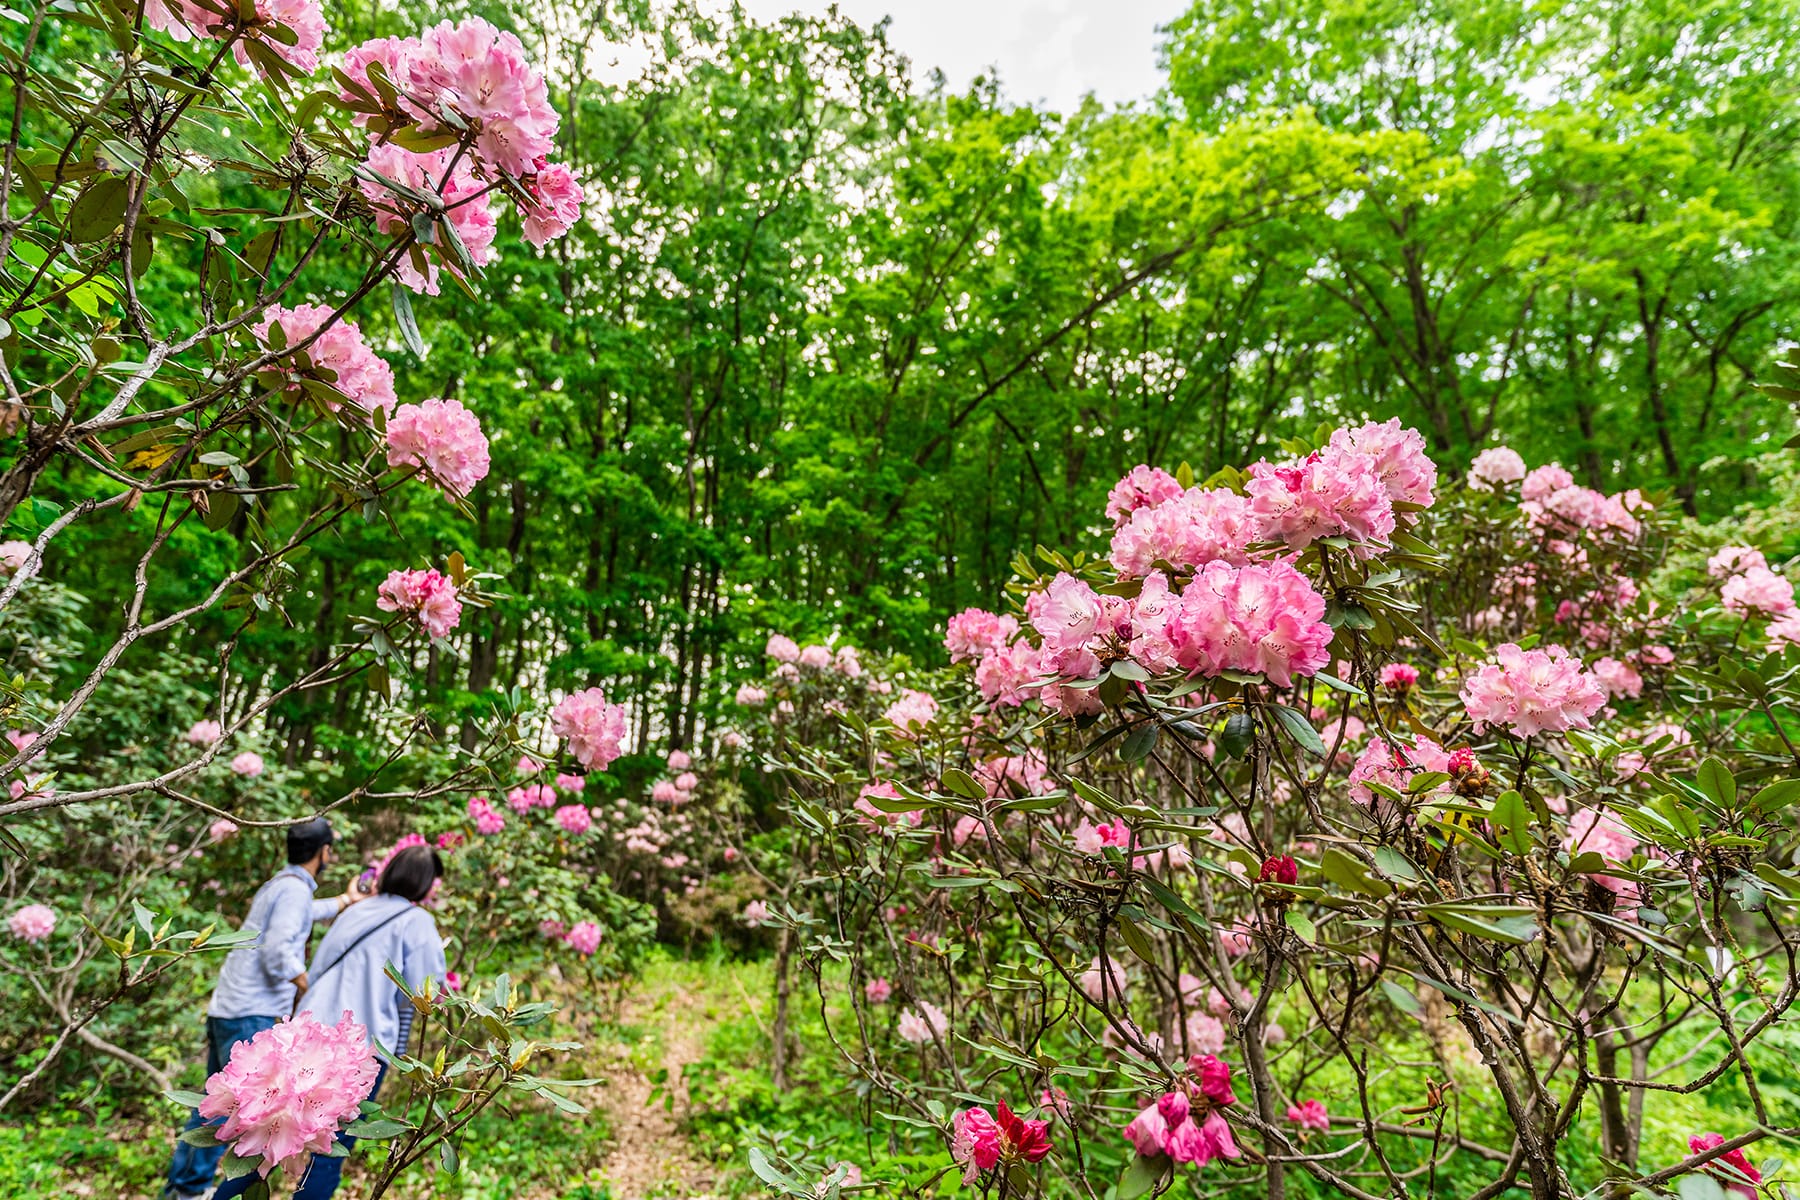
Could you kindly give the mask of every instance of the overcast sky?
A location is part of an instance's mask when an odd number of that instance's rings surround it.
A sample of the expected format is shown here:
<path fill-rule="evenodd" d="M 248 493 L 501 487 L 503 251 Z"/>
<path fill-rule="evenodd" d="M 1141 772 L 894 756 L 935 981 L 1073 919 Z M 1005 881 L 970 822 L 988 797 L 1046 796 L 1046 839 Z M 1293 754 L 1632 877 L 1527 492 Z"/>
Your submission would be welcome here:
<path fill-rule="evenodd" d="M 1089 90 L 1108 104 L 1144 98 L 1155 91 L 1160 81 L 1156 65 L 1157 28 L 1186 10 L 1185 0 L 837 0 L 841 12 L 864 26 L 891 14 L 890 43 L 911 59 L 919 80 L 933 67 L 943 68 L 953 87 L 963 88 L 975 75 L 997 67 L 1006 95 L 1019 102 L 1043 101 L 1060 111 L 1070 111 Z M 832 0 L 741 0 L 746 10 L 759 19 L 798 10 L 822 15 Z"/>

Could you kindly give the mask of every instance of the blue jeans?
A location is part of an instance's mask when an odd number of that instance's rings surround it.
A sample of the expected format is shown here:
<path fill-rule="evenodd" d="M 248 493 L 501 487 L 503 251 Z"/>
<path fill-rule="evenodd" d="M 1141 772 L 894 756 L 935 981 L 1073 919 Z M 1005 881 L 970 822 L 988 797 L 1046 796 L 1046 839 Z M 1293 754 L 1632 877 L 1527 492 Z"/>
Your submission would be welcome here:
<path fill-rule="evenodd" d="M 334 1194 L 339 1184 L 346 1157 L 313 1154 L 292 1200 L 329 1200 Z M 242 1195 L 260 1177 L 253 1171 L 220 1185 L 214 1195 L 214 1200 L 225 1200 Z M 385 1075 L 386 1065 L 384 1061 L 379 1069 L 368 1098 L 373 1099 L 378 1094 Z M 356 1139 L 340 1132 L 337 1139 L 347 1152 L 354 1146 Z"/>
<path fill-rule="evenodd" d="M 210 1186 L 224 1151 L 221 1146 L 203 1147 L 177 1142 L 167 1177 L 167 1191 L 177 1194 L 192 1195 L 205 1192 Z M 274 1025 L 278 1019 L 273 1016 L 248 1016 L 237 1018 L 207 1018 L 207 1077 L 219 1072 L 227 1064 L 233 1046 Z M 194 1111 L 184 1127 L 184 1132 L 207 1124 L 222 1124 L 219 1120 L 209 1122 Z"/>

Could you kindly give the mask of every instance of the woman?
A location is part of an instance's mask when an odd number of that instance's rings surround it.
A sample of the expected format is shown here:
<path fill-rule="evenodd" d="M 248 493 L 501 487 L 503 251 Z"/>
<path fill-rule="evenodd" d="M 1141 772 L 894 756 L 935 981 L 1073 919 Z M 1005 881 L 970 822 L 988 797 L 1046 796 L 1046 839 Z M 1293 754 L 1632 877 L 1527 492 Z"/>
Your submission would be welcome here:
<path fill-rule="evenodd" d="M 442 986 L 447 968 L 444 946 L 431 913 L 421 906 L 444 871 L 437 851 L 427 846 L 412 846 L 395 855 L 379 876 L 377 894 L 339 915 L 316 950 L 307 974 L 308 986 L 299 998 L 294 1013 L 309 1012 L 319 1021 L 335 1025 L 347 1010 L 367 1031 L 372 1044 L 384 1061 L 370 1095 L 378 1094 L 389 1059 L 405 1053 L 415 1009 L 384 971 L 390 962 L 414 993 L 430 978 Z M 344 1158 L 314 1154 L 293 1200 L 328 1200 L 338 1187 Z M 215 1194 L 215 1200 L 238 1196 L 258 1177 L 252 1173 L 227 1182 Z M 355 1139 L 340 1134 L 339 1140 L 348 1148 Z"/>

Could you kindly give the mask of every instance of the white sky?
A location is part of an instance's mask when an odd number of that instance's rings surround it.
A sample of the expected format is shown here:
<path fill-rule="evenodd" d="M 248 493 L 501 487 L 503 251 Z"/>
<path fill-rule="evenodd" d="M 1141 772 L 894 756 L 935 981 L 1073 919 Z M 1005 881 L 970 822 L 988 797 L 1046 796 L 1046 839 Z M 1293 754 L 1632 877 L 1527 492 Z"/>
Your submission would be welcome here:
<path fill-rule="evenodd" d="M 1145 98 L 1155 92 L 1162 81 L 1156 65 L 1157 29 L 1187 9 L 1187 0 L 836 0 L 841 13 L 866 27 L 891 14 L 890 44 L 912 60 L 915 77 L 921 81 L 933 66 L 943 69 L 952 88 L 963 88 L 975 75 L 997 68 L 1005 95 L 1018 102 L 1045 102 L 1058 111 L 1072 111 L 1086 92 L 1093 91 L 1103 102 L 1117 103 Z M 797 11 L 823 15 L 833 0 L 741 0 L 746 11 L 759 20 Z"/>

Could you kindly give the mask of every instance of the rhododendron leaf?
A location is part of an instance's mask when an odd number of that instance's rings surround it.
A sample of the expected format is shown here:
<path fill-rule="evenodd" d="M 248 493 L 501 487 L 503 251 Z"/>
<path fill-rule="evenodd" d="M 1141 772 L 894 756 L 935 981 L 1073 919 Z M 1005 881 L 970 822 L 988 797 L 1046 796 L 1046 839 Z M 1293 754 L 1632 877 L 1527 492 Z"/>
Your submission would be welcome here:
<path fill-rule="evenodd" d="M 1277 722 L 1301 748 L 1316 757 L 1324 757 L 1327 748 L 1322 738 L 1305 716 L 1297 710 L 1283 705 L 1272 705 L 1271 710 Z"/>
<path fill-rule="evenodd" d="M 1321 868 L 1328 879 L 1347 890 L 1379 898 L 1391 894 L 1393 889 L 1389 884 L 1370 875 L 1363 865 L 1341 850 L 1327 847 L 1322 857 Z"/>
<path fill-rule="evenodd" d="M 1424 1014 L 1423 1007 L 1415 995 L 1390 980 L 1384 978 L 1379 981 L 1382 992 L 1400 1010 L 1416 1018 L 1422 1018 Z"/>
<path fill-rule="evenodd" d="M 354 1137 L 379 1140 L 394 1137 L 413 1128 L 407 1122 L 384 1116 L 378 1117 L 365 1117 L 352 1122 L 344 1128 L 344 1132 Z"/>
<path fill-rule="evenodd" d="M 1167 885 L 1151 876 L 1144 875 L 1142 881 L 1149 892 L 1165 909 L 1198 924 L 1205 924 L 1205 919 L 1201 913 Z"/>
<path fill-rule="evenodd" d="M 1373 856 L 1375 868 L 1389 878 L 1402 880 L 1417 881 L 1424 877 L 1414 864 L 1400 851 L 1392 847 L 1382 846 L 1375 850 Z"/>
<path fill-rule="evenodd" d="M 1157 743 L 1160 733 L 1160 728 L 1154 721 L 1147 721 L 1135 727 L 1122 741 L 1119 755 L 1123 761 L 1131 763 L 1139 762 L 1148 757 Z"/>
<path fill-rule="evenodd" d="M 940 775 L 940 781 L 945 788 L 952 793 L 963 798 L 979 800 L 986 797 L 986 789 L 966 772 L 956 768 L 948 768 Z"/>
<path fill-rule="evenodd" d="M 1173 1164 L 1166 1156 L 1159 1155 L 1154 1157 L 1136 1155 L 1127 1165 L 1115 1192 L 1115 1200 L 1134 1200 L 1154 1192 Z"/>
<path fill-rule="evenodd" d="M 397 325 L 408 348 L 416 358 L 423 360 L 427 353 L 425 345 L 419 330 L 408 290 L 396 281 L 390 288 L 391 301 Z"/>
<path fill-rule="evenodd" d="M 1364 690 L 1334 676 L 1323 672 L 1318 672 L 1312 678 L 1329 688 L 1359 697 L 1364 697 L 1368 694 Z"/>
<path fill-rule="evenodd" d="M 1489 818 L 1499 834 L 1498 840 L 1503 848 L 1520 855 L 1528 853 L 1532 844 L 1530 832 L 1530 814 L 1520 793 L 1515 790 L 1508 790 L 1498 797 Z"/>
<path fill-rule="evenodd" d="M 1238 711 L 1228 717 L 1218 739 L 1219 748 L 1231 757 L 1242 758 L 1247 753 L 1254 741 L 1254 722 L 1248 713 Z"/>
<path fill-rule="evenodd" d="M 1424 905 L 1419 911 L 1433 920 L 1448 927 L 1483 938 L 1522 945 L 1534 939 L 1539 932 L 1534 910 L 1516 906 L 1492 906 L 1449 904 Z"/>
<path fill-rule="evenodd" d="M 228 1149 L 220 1163 L 219 1170 L 221 1177 L 227 1181 L 249 1174 L 259 1166 L 260 1159 L 241 1157 Z"/>
<path fill-rule="evenodd" d="M 1788 779 L 1769 784 L 1757 791 L 1750 801 L 1750 808 L 1759 815 L 1767 816 L 1794 803 L 1800 796 L 1800 779 Z"/>
<path fill-rule="evenodd" d="M 1310 918 L 1296 910 L 1289 910 L 1283 915 L 1284 923 L 1290 928 L 1304 941 L 1310 944 L 1316 944 L 1317 938 L 1317 931 L 1314 923 Z"/>
<path fill-rule="evenodd" d="M 1723 808 L 1730 808 L 1735 805 L 1737 797 L 1737 787 L 1735 779 L 1729 769 L 1715 757 L 1708 757 L 1699 766 L 1696 777 L 1699 788 L 1708 797 Z"/>

